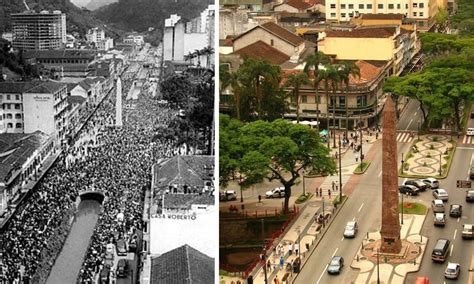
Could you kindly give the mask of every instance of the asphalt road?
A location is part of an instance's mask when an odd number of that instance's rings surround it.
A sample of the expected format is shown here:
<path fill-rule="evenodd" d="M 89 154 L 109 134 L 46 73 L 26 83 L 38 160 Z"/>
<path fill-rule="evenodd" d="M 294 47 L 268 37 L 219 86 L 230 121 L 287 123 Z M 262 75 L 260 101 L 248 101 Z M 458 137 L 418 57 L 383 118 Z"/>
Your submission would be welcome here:
<path fill-rule="evenodd" d="M 419 104 L 418 102 L 414 100 L 410 100 L 404 111 L 401 114 L 398 121 L 397 125 L 397 129 L 400 131 L 418 131 L 420 125 L 419 121 L 422 121 L 422 113 L 420 109 Z"/>

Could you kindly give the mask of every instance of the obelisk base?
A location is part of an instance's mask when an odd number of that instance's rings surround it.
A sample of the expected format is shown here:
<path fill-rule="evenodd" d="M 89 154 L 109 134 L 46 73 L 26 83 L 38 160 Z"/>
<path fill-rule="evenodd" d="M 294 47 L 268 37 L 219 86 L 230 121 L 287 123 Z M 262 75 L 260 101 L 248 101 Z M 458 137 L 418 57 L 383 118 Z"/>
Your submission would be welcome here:
<path fill-rule="evenodd" d="M 393 236 L 395 237 L 389 238 L 391 237 L 383 237 L 381 241 L 380 251 L 383 253 L 391 253 L 398 254 L 401 250 L 402 246 L 401 241 L 399 237 Z"/>

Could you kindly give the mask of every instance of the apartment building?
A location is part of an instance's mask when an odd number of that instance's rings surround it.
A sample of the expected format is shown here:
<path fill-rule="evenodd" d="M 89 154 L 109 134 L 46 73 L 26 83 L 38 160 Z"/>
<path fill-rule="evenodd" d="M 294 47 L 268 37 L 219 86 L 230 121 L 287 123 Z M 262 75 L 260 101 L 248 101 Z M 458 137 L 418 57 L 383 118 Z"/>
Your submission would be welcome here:
<path fill-rule="evenodd" d="M 406 18 L 414 21 L 417 25 L 417 29 L 420 31 L 427 31 L 431 29 L 435 23 L 435 17 L 438 12 L 438 0 L 326 0 L 326 21 L 347 22 L 361 14 L 403 14 Z"/>
<path fill-rule="evenodd" d="M 12 44 L 14 49 L 31 50 L 59 49 L 67 43 L 66 34 L 66 14 L 56 10 L 52 12 L 46 11 L 42 11 L 39 13 L 32 11 L 27 11 L 20 13 L 11 14 L 11 18 L 13 34 L 13 39 Z"/>

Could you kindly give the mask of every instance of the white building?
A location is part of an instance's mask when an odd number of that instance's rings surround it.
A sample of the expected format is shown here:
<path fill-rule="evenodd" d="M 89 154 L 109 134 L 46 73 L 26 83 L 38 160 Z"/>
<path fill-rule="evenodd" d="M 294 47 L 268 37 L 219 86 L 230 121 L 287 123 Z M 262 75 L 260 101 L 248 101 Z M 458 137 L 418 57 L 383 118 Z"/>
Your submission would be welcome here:
<path fill-rule="evenodd" d="M 96 27 L 95 28 L 89 29 L 87 32 L 86 36 L 87 42 L 92 43 L 94 43 L 97 49 L 100 50 L 104 50 L 106 51 L 113 48 L 113 39 L 109 37 L 106 37 L 105 31 Z"/>

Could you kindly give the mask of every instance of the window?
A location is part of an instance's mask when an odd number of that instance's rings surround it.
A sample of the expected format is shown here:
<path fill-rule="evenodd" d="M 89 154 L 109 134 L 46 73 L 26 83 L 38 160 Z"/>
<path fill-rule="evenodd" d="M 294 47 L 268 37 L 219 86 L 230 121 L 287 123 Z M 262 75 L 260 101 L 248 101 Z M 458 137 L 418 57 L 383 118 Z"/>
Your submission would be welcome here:
<path fill-rule="evenodd" d="M 408 4 L 405 4 L 405 8 L 408 9 Z"/>
<path fill-rule="evenodd" d="M 348 4 L 349 9 L 354 9 L 354 4 Z"/>
<path fill-rule="evenodd" d="M 346 103 L 346 97 L 344 96 L 339 96 L 339 107 L 345 107 Z"/>
<path fill-rule="evenodd" d="M 366 106 L 367 104 L 367 96 L 365 95 L 363 96 L 357 96 L 357 107 L 359 107 Z"/>
<path fill-rule="evenodd" d="M 21 110 L 21 105 L 19 104 L 15 104 L 15 109 L 19 110 L 20 108 Z"/>
<path fill-rule="evenodd" d="M 346 9 L 346 5 L 345 4 L 341 4 L 341 9 Z"/>
<path fill-rule="evenodd" d="M 419 3 L 419 8 L 424 8 L 424 3 Z"/>
<path fill-rule="evenodd" d="M 378 4 L 377 8 L 378 6 L 378 9 L 383 9 L 383 4 Z"/>
<path fill-rule="evenodd" d="M 350 14 L 349 12 L 349 17 L 353 17 L 354 15 L 352 11 Z"/>
<path fill-rule="evenodd" d="M 346 17 L 346 13 L 341 13 L 341 17 L 344 18 Z"/>
<path fill-rule="evenodd" d="M 331 107 L 335 105 L 336 101 L 336 97 L 332 96 L 330 98 L 330 105 Z"/>
<path fill-rule="evenodd" d="M 367 4 L 367 9 L 372 9 L 372 4 Z"/>
<path fill-rule="evenodd" d="M 14 116 L 10 113 L 7 113 L 6 116 L 7 119 L 12 119 L 13 117 Z"/>
<path fill-rule="evenodd" d="M 10 95 L 7 95 L 7 100 L 10 100 Z"/>
<path fill-rule="evenodd" d="M 11 109 L 11 104 L 6 104 L 7 108 L 7 109 Z"/>
<path fill-rule="evenodd" d="M 22 123 L 16 123 L 16 128 L 22 128 Z"/>
<path fill-rule="evenodd" d="M 413 8 L 417 8 L 417 3 L 413 3 Z"/>
<path fill-rule="evenodd" d="M 394 9 L 394 4 L 388 4 L 388 9 Z"/>
<path fill-rule="evenodd" d="M 333 9 L 337 8 L 336 7 L 336 4 L 330 4 L 330 8 Z"/>
<path fill-rule="evenodd" d="M 317 103 L 320 104 L 321 102 L 321 96 L 318 95 L 317 98 Z"/>
<path fill-rule="evenodd" d="M 360 4 L 358 5 L 359 9 L 364 9 L 364 4 Z"/>
<path fill-rule="evenodd" d="M 330 13 L 330 17 L 335 18 L 336 17 L 336 13 Z"/>
<path fill-rule="evenodd" d="M 21 119 L 22 118 L 22 114 L 17 114 L 19 113 L 15 114 L 15 118 L 17 119 Z"/>
<path fill-rule="evenodd" d="M 401 9 L 401 4 L 397 4 L 397 9 Z"/>
<path fill-rule="evenodd" d="M 304 95 L 302 97 L 302 103 L 307 103 L 307 97 L 308 96 Z"/>
<path fill-rule="evenodd" d="M 424 13 L 423 12 L 419 12 L 419 16 L 422 17 L 424 16 Z"/>
<path fill-rule="evenodd" d="M 7 126 L 7 128 L 13 128 L 13 124 L 12 123 L 8 123 Z"/>
<path fill-rule="evenodd" d="M 20 96 L 19 95 L 15 95 L 15 99 L 18 100 L 20 100 Z"/>
<path fill-rule="evenodd" d="M 272 38 L 270 41 L 270 45 L 273 46 L 274 46 L 274 40 Z"/>
<path fill-rule="evenodd" d="M 417 12 L 413 12 L 413 16 L 416 17 L 417 16 Z"/>

